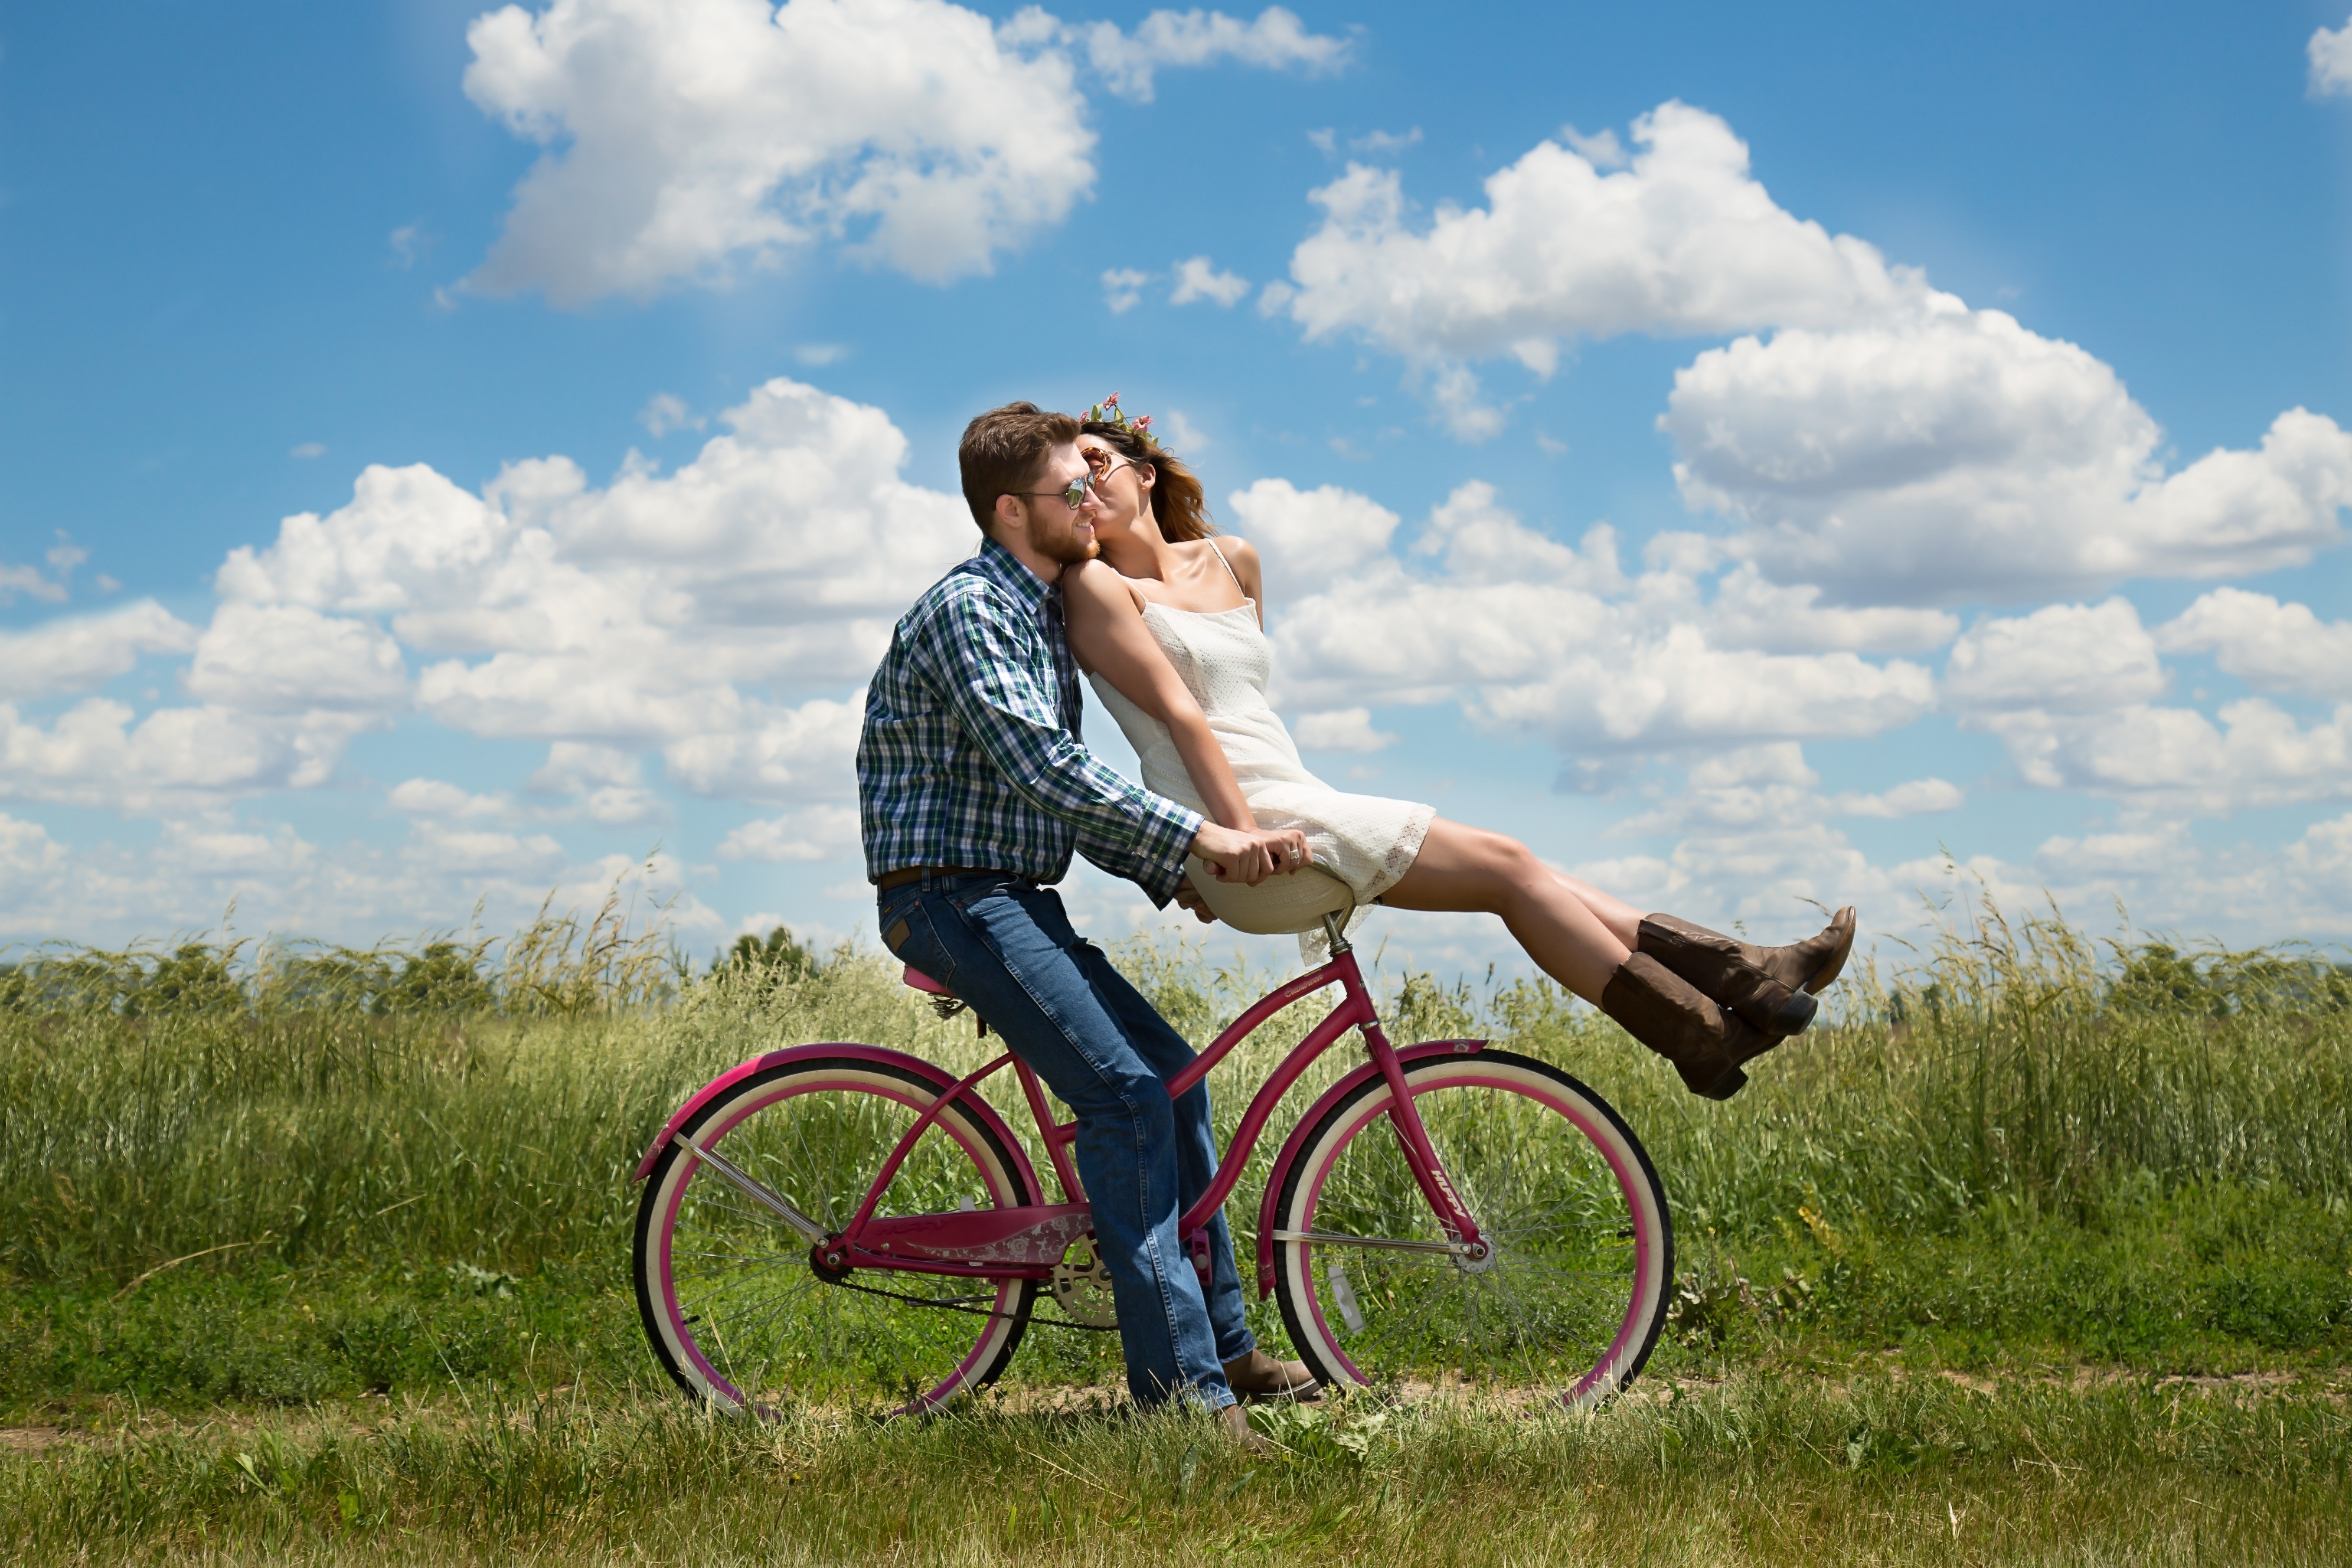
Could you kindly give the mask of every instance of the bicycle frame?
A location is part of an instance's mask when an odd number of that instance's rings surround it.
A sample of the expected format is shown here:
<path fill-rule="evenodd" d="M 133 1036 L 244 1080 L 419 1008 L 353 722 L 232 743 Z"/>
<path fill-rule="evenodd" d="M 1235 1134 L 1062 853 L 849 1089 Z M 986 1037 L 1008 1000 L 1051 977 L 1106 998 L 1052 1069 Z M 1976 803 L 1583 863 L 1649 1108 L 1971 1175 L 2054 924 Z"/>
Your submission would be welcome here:
<path fill-rule="evenodd" d="M 1069 1152 L 1077 1125 L 1055 1121 L 1037 1075 L 1008 1050 L 940 1094 L 901 1137 L 870 1184 L 854 1217 L 839 1235 L 817 1245 L 817 1258 L 826 1268 L 871 1268 L 1001 1279 L 1049 1278 L 1069 1245 L 1091 1231 L 1091 1214 Z M 1411 1173 L 1453 1245 L 1472 1260 L 1486 1256 L 1486 1243 L 1446 1174 L 1406 1089 L 1402 1058 L 1386 1037 L 1353 952 L 1334 920 L 1326 919 L 1333 952 L 1328 963 L 1281 985 L 1248 1008 L 1168 1086 L 1171 1098 L 1187 1093 L 1266 1021 L 1296 1003 L 1336 984 L 1344 987 L 1340 1003 L 1286 1056 L 1252 1099 L 1207 1190 L 1180 1216 L 1179 1228 L 1198 1268 L 1206 1258 L 1205 1226 L 1228 1199 L 1280 1101 L 1310 1066 L 1350 1029 L 1360 1031 L 1370 1060 L 1390 1089 L 1389 1114 Z M 944 1110 L 973 1091 L 1008 1064 L 1013 1068 L 1066 1199 L 1063 1204 L 877 1218 L 874 1212 L 906 1157 Z M 791 1206 L 715 1158 L 713 1170 L 782 1215 Z"/>

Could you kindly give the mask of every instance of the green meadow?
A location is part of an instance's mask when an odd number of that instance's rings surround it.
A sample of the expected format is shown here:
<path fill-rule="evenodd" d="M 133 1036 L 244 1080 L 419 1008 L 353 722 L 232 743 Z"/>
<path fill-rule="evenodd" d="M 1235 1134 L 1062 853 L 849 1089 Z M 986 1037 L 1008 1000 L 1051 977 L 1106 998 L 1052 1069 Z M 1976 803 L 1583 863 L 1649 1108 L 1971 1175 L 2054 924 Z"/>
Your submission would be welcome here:
<path fill-rule="evenodd" d="M 1572 1417 L 1507 1389 L 1468 1402 L 1349 1400 L 1260 1417 L 1281 1453 L 1253 1461 L 1181 1414 L 1138 1417 L 1118 1404 L 1109 1336 L 1032 1331 L 998 1392 L 945 1417 L 879 1424 L 847 1407 L 759 1423 L 711 1419 L 677 1396 L 644 1344 L 627 1276 L 636 1161 L 671 1109 L 719 1069 L 766 1049 L 827 1039 L 882 1042 L 968 1068 L 985 1059 L 967 1019 L 940 1020 L 876 957 L 748 942 L 709 966 L 683 962 L 607 911 L 541 922 L 502 944 L 439 940 L 371 951 L 194 941 L 156 952 L 18 949 L 0 969 L 0 1548 L 10 1560 L 1123 1561 L 2344 1563 L 2352 1548 L 2352 973 L 2325 952 L 2196 951 L 2135 932 L 2101 943 L 2058 919 L 1983 919 L 1894 970 L 1852 973 L 1832 995 L 1833 1020 L 1780 1051 L 1727 1105 L 1686 1097 L 1665 1067 L 1556 988 L 1385 978 L 1393 1039 L 1480 1034 L 1575 1072 L 1616 1104 L 1646 1143 L 1674 1201 L 1678 1279 L 1668 1334 L 1628 1397 Z M 1277 977 L 1217 963 L 1214 945 L 1118 955 L 1176 1025 L 1201 1043 Z M 1212 1079 L 1226 1126 L 1265 1067 L 1314 1020 L 1310 1002 Z M 1294 1092 L 1293 1114 L 1352 1060 L 1339 1051 Z M 1246 1258 L 1257 1182 L 1229 1210 Z"/>

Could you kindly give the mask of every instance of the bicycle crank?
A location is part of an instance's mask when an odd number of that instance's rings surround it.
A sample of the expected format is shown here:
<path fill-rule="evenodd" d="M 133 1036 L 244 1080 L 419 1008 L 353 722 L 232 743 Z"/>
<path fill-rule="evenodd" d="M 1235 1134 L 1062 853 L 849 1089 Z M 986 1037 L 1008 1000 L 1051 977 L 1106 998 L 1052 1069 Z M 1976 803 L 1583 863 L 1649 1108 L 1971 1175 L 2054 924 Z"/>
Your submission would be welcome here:
<path fill-rule="evenodd" d="M 1094 1247 L 1091 1236 L 1072 1244 L 1055 1266 L 1051 1280 L 1055 1297 L 1064 1314 L 1075 1322 L 1092 1328 L 1108 1329 L 1117 1327 L 1117 1313 L 1109 1270 Z"/>

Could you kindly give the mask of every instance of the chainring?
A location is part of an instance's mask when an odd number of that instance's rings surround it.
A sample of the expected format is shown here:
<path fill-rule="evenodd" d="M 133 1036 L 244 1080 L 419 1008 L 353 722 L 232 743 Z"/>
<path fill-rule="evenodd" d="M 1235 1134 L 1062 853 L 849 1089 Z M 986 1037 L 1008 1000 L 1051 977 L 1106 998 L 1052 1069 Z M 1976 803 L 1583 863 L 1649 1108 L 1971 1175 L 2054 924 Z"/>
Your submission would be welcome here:
<path fill-rule="evenodd" d="M 1106 1329 L 1117 1326 L 1117 1313 L 1109 1270 L 1095 1248 L 1091 1236 L 1072 1243 L 1053 1270 L 1051 1283 L 1055 1297 L 1065 1316 L 1077 1323 Z"/>

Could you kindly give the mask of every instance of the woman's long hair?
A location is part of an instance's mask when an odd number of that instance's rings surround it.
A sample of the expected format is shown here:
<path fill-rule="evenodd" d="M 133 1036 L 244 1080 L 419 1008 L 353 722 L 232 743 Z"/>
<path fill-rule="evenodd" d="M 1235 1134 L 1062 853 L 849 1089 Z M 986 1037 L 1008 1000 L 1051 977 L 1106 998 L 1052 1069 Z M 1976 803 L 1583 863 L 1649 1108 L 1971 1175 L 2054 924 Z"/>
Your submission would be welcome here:
<path fill-rule="evenodd" d="M 1090 437 L 1138 465 L 1154 468 L 1156 479 L 1149 493 L 1153 514 L 1163 537 L 1171 542 L 1200 540 L 1219 531 L 1210 521 L 1202 483 L 1188 467 L 1147 436 L 1139 435 L 1127 426 L 1090 419 L 1080 424 L 1080 440 Z"/>

